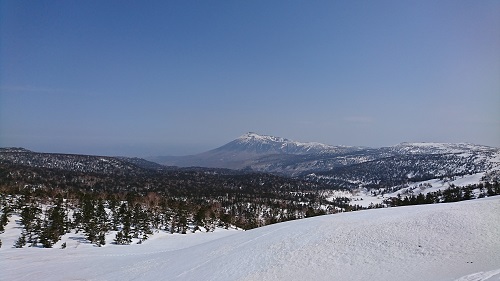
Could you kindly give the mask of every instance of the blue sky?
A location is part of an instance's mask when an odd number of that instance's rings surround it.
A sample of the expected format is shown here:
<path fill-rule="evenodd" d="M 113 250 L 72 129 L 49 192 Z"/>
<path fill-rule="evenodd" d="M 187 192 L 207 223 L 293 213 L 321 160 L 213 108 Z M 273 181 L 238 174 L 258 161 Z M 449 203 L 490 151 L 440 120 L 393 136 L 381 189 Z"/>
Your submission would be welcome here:
<path fill-rule="evenodd" d="M 334 145 L 388 146 L 407 141 L 448 142 L 469 142 L 500 147 L 500 1 L 175 1 L 8 1 L 0 0 L 0 146 L 22 146 L 36 151 L 136 156 L 193 154 L 217 147 L 249 131 L 285 137 L 301 141 L 316 141 Z"/>

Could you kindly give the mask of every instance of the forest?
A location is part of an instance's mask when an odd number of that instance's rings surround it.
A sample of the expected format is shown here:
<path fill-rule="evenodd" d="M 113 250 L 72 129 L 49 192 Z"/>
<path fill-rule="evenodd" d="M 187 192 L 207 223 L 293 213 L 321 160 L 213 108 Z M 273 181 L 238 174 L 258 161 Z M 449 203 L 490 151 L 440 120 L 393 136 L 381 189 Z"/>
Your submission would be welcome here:
<path fill-rule="evenodd" d="M 217 227 L 249 229 L 279 222 L 355 209 L 343 201 L 329 202 L 319 195 L 318 185 L 306 182 L 265 174 L 225 174 L 203 171 L 188 171 L 144 172 L 127 174 L 108 174 L 68 171 L 56 169 L 0 164 L 0 201 L 2 228 L 6 225 L 10 215 L 14 213 L 19 214 L 23 230 L 15 247 L 34 246 L 51 247 L 67 232 L 84 233 L 87 240 L 99 246 L 105 243 L 104 236 L 112 231 L 116 233 L 115 244 L 130 244 L 133 238 L 143 241 L 155 231 L 166 231 L 170 233 L 183 233 L 201 231 L 211 232 Z"/>

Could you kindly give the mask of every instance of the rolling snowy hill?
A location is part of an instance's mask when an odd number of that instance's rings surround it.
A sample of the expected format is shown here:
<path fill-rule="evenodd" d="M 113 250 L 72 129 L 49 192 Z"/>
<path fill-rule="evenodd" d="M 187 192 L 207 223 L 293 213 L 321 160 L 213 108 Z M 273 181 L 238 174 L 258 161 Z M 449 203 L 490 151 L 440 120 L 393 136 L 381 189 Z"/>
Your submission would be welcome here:
<path fill-rule="evenodd" d="M 4 243 L 0 251 L 2 257 L 1 278 L 6 280 L 265 280 L 499 280 L 500 273 L 500 196 L 454 203 L 380 209 L 323 216 L 276 224 L 244 232 L 232 231 L 178 235 L 154 236 L 140 245 L 125 246 L 107 245 L 101 248 L 83 244 L 62 249 L 49 249 L 33 248 L 13 249 Z M 11 221 L 5 234 L 19 231 Z"/>

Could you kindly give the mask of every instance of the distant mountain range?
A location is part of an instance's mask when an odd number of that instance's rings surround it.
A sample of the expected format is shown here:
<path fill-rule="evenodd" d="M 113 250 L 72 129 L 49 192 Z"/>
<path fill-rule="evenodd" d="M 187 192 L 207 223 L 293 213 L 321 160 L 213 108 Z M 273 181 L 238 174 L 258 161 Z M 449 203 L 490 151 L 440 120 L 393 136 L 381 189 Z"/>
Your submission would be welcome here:
<path fill-rule="evenodd" d="M 184 167 L 196 166 L 205 167 L 247 170 L 278 174 L 320 181 L 328 184 L 351 188 L 360 186 L 381 185 L 392 185 L 412 181 L 422 180 L 440 177 L 451 177 L 461 175 L 483 173 L 485 177 L 491 180 L 500 178 L 500 148 L 464 143 L 402 143 L 391 147 L 375 148 L 348 146 L 334 146 L 314 142 L 304 143 L 279 137 L 262 135 L 250 132 L 218 148 L 196 155 L 176 157 L 163 156 L 147 159 L 164 165 Z"/>
<path fill-rule="evenodd" d="M 367 187 L 391 187 L 411 182 L 416 182 L 439 178 L 451 178 L 459 176 L 478 174 L 483 181 L 500 181 L 500 148 L 464 143 L 402 143 L 391 147 L 374 148 L 347 146 L 335 146 L 312 142 L 304 143 L 278 137 L 248 133 L 218 148 L 196 155 L 175 157 L 163 156 L 145 159 L 135 158 L 42 153 L 34 152 L 21 148 L 0 148 L 0 164 L 17 165 L 65 170 L 87 173 L 94 173 L 118 175 L 139 174 L 150 171 L 181 171 L 192 170 L 230 174 L 244 174 L 250 172 L 268 173 L 305 180 L 329 187 L 352 188 Z"/>

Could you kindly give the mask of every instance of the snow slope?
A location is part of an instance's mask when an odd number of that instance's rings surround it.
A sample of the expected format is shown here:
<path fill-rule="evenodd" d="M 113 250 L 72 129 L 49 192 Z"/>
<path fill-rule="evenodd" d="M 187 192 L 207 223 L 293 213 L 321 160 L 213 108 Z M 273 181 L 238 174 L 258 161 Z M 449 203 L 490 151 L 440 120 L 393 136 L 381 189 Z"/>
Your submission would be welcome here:
<path fill-rule="evenodd" d="M 434 179 L 412 183 L 391 193 L 387 193 L 380 195 L 373 196 L 371 193 L 372 191 L 365 188 L 352 191 L 353 192 L 345 191 L 337 191 L 331 196 L 326 199 L 332 201 L 337 197 L 346 197 L 351 199 L 351 205 L 358 205 L 364 207 L 368 207 L 373 204 L 382 204 L 384 200 L 394 197 L 402 196 L 403 197 L 410 195 L 426 194 L 432 192 L 447 190 L 451 186 L 463 187 L 476 184 L 483 183 L 482 179 L 486 173 L 479 173 L 475 174 L 454 177 L 453 179 Z M 476 189 L 477 193 L 473 193 L 477 197 L 480 190 Z M 378 191 L 380 190 L 373 190 Z"/>
<path fill-rule="evenodd" d="M 0 271 L 2 280 L 257 280 L 500 280 L 500 196 L 494 197 L 454 203 L 403 207 L 362 211 L 317 217 L 272 225 L 244 232 L 237 231 L 202 234 L 170 236 L 163 239 L 147 240 L 143 245 L 115 246 L 56 249 L 13 249 L 4 244 L 0 251 L 1 258 Z"/>

